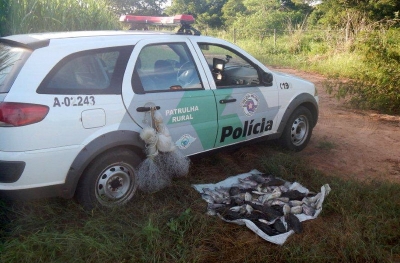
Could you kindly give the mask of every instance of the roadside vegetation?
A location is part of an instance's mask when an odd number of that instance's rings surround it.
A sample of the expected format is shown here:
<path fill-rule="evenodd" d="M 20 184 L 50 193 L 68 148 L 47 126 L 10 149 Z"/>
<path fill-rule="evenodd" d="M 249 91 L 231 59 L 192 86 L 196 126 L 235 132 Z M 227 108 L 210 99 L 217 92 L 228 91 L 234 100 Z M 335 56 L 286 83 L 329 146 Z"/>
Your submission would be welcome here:
<path fill-rule="evenodd" d="M 109 29 L 120 29 L 124 27 L 117 22 L 120 15 L 130 13 L 145 15 L 173 15 L 179 13 L 190 13 L 196 17 L 196 27 L 202 30 L 203 34 L 217 36 L 235 42 L 267 65 L 293 67 L 316 72 L 329 76 L 326 89 L 340 99 L 345 98 L 355 108 L 370 109 L 389 114 L 400 114 L 400 33 L 399 24 L 400 1 L 349 1 L 325 0 L 320 4 L 312 6 L 313 1 L 287 0 L 268 1 L 242 0 L 220 0 L 216 1 L 204 0 L 177 0 L 170 6 L 165 9 L 166 0 L 153 1 L 147 0 L 86 0 L 82 1 L 70 0 L 0 0 L 0 36 L 23 33 L 36 32 Z"/>
<path fill-rule="evenodd" d="M 112 210 L 84 212 L 81 207 L 71 200 L 53 199 L 12 203 L 0 201 L 0 262 L 241 262 L 395 262 L 400 260 L 399 231 L 400 204 L 395 197 L 400 190 L 400 185 L 377 181 L 372 181 L 361 183 L 350 179 L 345 180 L 327 175 L 313 169 L 311 165 L 298 158 L 295 154 L 277 151 L 267 142 L 201 158 L 193 159 L 190 176 L 175 181 L 172 186 L 153 194 L 138 194 L 127 206 Z M 271 173 L 290 181 L 297 181 L 313 191 L 319 191 L 322 185 L 328 183 L 332 190 L 325 200 L 322 213 L 317 219 L 303 222 L 304 233 L 292 235 L 282 247 L 263 240 L 245 227 L 223 222 L 219 218 L 206 215 L 206 203 L 190 184 L 200 183 L 214 183 L 222 180 L 229 176 L 249 171 L 254 168 L 267 173 Z"/>
<path fill-rule="evenodd" d="M 217 1 L 222 7 L 219 12 L 214 12 L 209 6 L 211 1 L 198 1 L 196 5 L 192 5 L 190 0 L 176 0 L 170 9 L 166 11 L 171 14 L 188 11 L 198 15 L 200 26 L 212 35 L 216 35 L 236 43 L 254 55 L 268 65 L 293 67 L 316 72 L 329 76 L 330 80 L 326 88 L 336 97 L 350 102 L 351 106 L 363 109 L 370 109 L 389 114 L 400 114 L 400 73 L 399 69 L 400 57 L 400 16 L 400 2 L 379 0 L 374 1 L 336 0 L 323 0 L 321 4 L 309 5 L 315 1 L 286 0 L 276 1 L 235 0 Z"/>
<path fill-rule="evenodd" d="M 90 29 L 95 30 L 118 29 L 119 25 L 115 14 L 109 9 L 106 1 L 102 0 L 87 0 L 83 1 L 69 0 L 0 0 L 0 20 L 1 24 L 0 31 L 0 36 L 28 33 L 49 32 L 65 31 L 84 30 Z"/>
<path fill-rule="evenodd" d="M 324 85 L 325 89 L 338 99 L 347 99 L 353 107 L 364 109 L 370 109 L 389 114 L 400 114 L 400 29 L 380 25 L 380 27 L 360 32 L 357 36 L 346 40 L 346 32 L 342 30 L 333 30 L 311 29 L 279 30 L 256 31 L 252 37 L 242 33 L 244 29 L 229 29 L 225 31 L 219 31 L 208 29 L 204 31 L 211 35 L 220 37 L 235 43 L 243 48 L 267 65 L 275 67 L 290 67 L 312 72 L 317 72 L 328 77 L 328 81 Z"/>

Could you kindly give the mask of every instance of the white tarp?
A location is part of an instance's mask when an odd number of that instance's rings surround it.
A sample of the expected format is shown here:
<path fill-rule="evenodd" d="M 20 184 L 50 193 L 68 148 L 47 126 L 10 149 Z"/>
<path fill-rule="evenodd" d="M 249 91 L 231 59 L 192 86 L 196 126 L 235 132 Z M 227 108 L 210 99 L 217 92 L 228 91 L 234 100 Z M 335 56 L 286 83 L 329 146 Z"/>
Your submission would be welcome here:
<path fill-rule="evenodd" d="M 265 240 L 275 244 L 282 245 L 287 239 L 290 235 L 294 234 L 293 229 L 285 233 L 273 236 L 269 236 L 261 230 L 251 221 L 247 219 L 227 220 L 219 216 L 223 220 L 227 222 L 234 223 L 240 225 L 245 225 L 251 230 L 259 236 Z M 238 183 L 239 179 L 243 179 L 250 176 L 254 174 L 263 174 L 257 170 L 252 170 L 252 171 L 234 176 L 232 176 L 222 181 L 215 184 L 197 184 L 192 186 L 200 193 L 203 193 L 203 188 L 207 188 L 213 190 L 216 188 L 223 187 L 227 188 L 233 185 Z M 305 215 L 304 213 L 300 214 L 296 214 L 296 216 L 301 222 L 306 220 L 315 219 L 321 213 L 322 209 L 322 204 L 325 198 L 330 192 L 330 188 L 328 184 L 326 184 L 321 187 L 321 196 L 319 199 L 316 211 L 314 215 L 312 216 Z M 290 190 L 296 190 L 303 193 L 309 193 L 309 190 L 300 184 L 296 182 L 290 184 Z"/>

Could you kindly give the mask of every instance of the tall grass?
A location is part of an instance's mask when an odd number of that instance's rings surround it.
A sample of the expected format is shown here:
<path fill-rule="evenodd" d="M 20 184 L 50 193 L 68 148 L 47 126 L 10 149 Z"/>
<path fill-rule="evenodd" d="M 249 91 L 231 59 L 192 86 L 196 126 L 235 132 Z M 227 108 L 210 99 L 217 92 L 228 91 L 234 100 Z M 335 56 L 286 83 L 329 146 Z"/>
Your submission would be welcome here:
<path fill-rule="evenodd" d="M 361 182 L 336 178 L 315 170 L 312 166 L 293 154 L 278 152 L 269 144 L 262 143 L 227 152 L 194 159 L 189 177 L 176 180 L 172 186 L 151 195 L 139 194 L 125 207 L 106 211 L 94 210 L 90 213 L 85 212 L 71 200 L 52 199 L 21 203 L 0 202 L 0 262 L 6 262 L 395 262 L 400 260 L 400 252 L 398 223 L 400 218 L 400 204 L 396 198 L 400 189 L 400 185 L 382 181 Z M 332 189 L 323 206 L 323 211 L 317 219 L 304 222 L 304 233 L 291 236 L 283 246 L 274 245 L 263 240 L 245 227 L 227 223 L 205 214 L 206 204 L 190 184 L 217 182 L 228 176 L 248 171 L 253 168 L 280 176 L 289 181 L 297 181 L 314 191 L 318 191 L 322 184 L 329 183 Z"/>
<path fill-rule="evenodd" d="M 0 13 L 2 24 L 0 35 L 8 35 L 26 33 L 63 31 L 82 30 L 109 29 L 115 29 L 119 28 L 118 21 L 118 17 L 110 11 L 106 0 L 84 0 L 80 1 L 74 0 L 13 0 L 8 2 L 6 12 Z"/>
<path fill-rule="evenodd" d="M 400 30 L 395 28 L 388 29 L 383 27 L 367 27 L 380 29 L 376 30 L 367 29 L 348 39 L 344 30 L 308 30 L 304 27 L 274 32 L 273 28 L 249 33 L 243 29 L 234 31 L 214 30 L 207 28 L 203 29 L 203 34 L 216 36 L 234 42 L 252 54 L 264 63 L 270 66 L 284 66 L 298 68 L 310 71 L 314 71 L 331 76 L 336 76 L 326 88 L 336 86 L 335 92 L 337 97 L 349 96 L 353 106 L 378 110 L 385 113 L 400 114 L 400 75 L 399 70 L 400 45 Z M 116 29 L 120 27 L 117 16 L 111 12 L 106 0 L 13 0 L 1 0 L 0 5 L 0 35 L 5 35 L 34 32 L 109 29 Z M 341 82 L 340 78 L 352 78 L 351 82 Z"/>
<path fill-rule="evenodd" d="M 247 51 L 264 63 L 271 66 L 284 66 L 319 72 L 322 73 L 331 72 L 347 77 L 354 74 L 355 68 L 359 69 L 360 63 L 360 54 L 356 53 L 350 43 L 345 41 L 344 36 L 344 32 L 340 30 L 296 30 L 276 31 L 275 37 L 272 29 L 265 32 L 260 31 L 258 35 L 256 34 L 251 38 L 243 38 L 237 29 L 235 35 L 232 30 L 223 31 L 219 31 L 207 29 L 204 34 L 206 34 L 224 39 L 234 43 Z"/>
<path fill-rule="evenodd" d="M 363 41 L 360 41 L 357 46 L 358 52 L 362 54 L 361 61 L 366 67 L 359 67 L 355 73 L 351 81 L 344 82 L 339 80 L 333 82 L 336 89 L 333 90 L 338 97 L 350 97 L 350 102 L 357 107 L 362 108 L 372 109 L 385 112 L 391 114 L 400 114 L 400 30 L 390 30 L 386 31 L 375 31 L 364 37 Z"/>
<path fill-rule="evenodd" d="M 205 30 L 206 34 L 213 35 L 235 43 L 269 66 L 283 66 L 301 69 L 308 71 L 318 72 L 329 77 L 326 88 L 335 93 L 337 98 L 348 97 L 352 106 L 364 109 L 371 109 L 390 114 L 400 114 L 400 30 L 396 28 L 382 28 L 359 32 L 355 38 L 346 39 L 343 30 L 294 30 L 278 32 L 274 36 L 270 29 L 267 33 L 259 30 L 259 34 L 253 33 L 253 37 L 243 38 L 238 30 L 234 36 L 232 31 L 221 31 Z"/>

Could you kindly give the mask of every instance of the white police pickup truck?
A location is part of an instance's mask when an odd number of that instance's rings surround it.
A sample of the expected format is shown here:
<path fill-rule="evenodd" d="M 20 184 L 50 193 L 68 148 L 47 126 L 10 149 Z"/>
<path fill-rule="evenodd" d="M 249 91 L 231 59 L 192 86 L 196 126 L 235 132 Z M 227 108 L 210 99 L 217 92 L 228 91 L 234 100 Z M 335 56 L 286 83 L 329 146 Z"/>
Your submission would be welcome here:
<path fill-rule="evenodd" d="M 66 198 L 77 196 L 78 201 L 95 206 L 115 206 L 124 204 L 132 198 L 137 188 L 134 169 L 144 158 L 144 143 L 139 136 L 151 108 L 155 106 L 159 109 L 177 147 L 188 156 L 259 138 L 280 139 L 289 150 L 300 151 L 307 145 L 318 118 L 318 98 L 314 84 L 299 78 L 271 71 L 245 51 L 226 41 L 202 35 L 190 26 L 193 21 L 192 16 L 182 15 L 170 18 L 183 24 L 177 34 L 143 31 L 109 31 L 50 33 L 17 35 L 0 38 L 0 57 L 6 60 L 0 67 L 0 193 L 4 196 L 25 198 L 59 196 Z M 158 18 L 123 16 L 122 20 L 128 22 L 146 19 L 166 23 Z"/>

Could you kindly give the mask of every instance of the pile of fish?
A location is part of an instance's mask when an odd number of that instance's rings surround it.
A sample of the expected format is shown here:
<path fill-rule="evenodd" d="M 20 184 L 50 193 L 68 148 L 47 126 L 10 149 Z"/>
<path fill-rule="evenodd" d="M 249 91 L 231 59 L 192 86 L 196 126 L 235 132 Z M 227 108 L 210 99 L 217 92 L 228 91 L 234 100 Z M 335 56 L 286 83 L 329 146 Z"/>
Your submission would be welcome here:
<path fill-rule="evenodd" d="M 314 218 L 318 215 L 321 210 L 324 198 L 330 191 L 329 185 L 324 185 L 319 193 L 314 193 L 309 191 L 298 183 L 291 183 L 279 178 L 253 170 L 246 174 L 238 175 L 237 182 L 229 185 L 225 184 L 213 185 L 198 185 L 197 189 L 201 194 L 202 198 L 207 202 L 207 213 L 210 215 L 217 215 L 224 220 L 230 222 L 243 220 L 252 222 L 255 226 L 255 232 L 261 231 L 269 236 L 279 235 L 293 230 L 294 233 L 301 233 L 303 230 L 301 221 Z"/>

